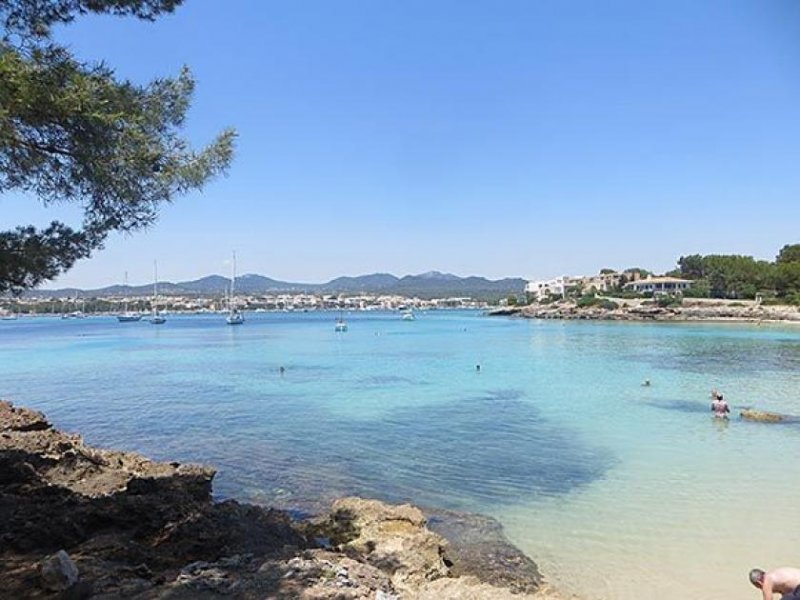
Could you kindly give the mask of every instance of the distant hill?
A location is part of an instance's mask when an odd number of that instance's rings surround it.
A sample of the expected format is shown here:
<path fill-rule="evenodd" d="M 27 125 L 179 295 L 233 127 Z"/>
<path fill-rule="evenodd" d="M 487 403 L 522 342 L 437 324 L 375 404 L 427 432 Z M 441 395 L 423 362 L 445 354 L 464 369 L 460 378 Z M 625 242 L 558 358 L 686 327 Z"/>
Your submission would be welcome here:
<path fill-rule="evenodd" d="M 494 281 L 478 276 L 460 277 L 452 274 L 431 271 L 417 275 L 409 275 L 399 278 L 389 273 L 378 273 L 352 277 L 339 277 L 323 284 L 294 283 L 277 280 L 257 274 L 245 274 L 236 278 L 236 291 L 243 294 L 275 293 L 368 294 L 390 294 L 427 299 L 446 297 L 468 297 L 485 300 L 494 300 L 523 292 L 526 281 L 520 278 L 508 278 Z M 54 290 L 33 290 L 25 293 L 26 297 L 72 297 L 146 296 L 152 293 L 152 284 L 138 286 L 115 285 L 93 290 L 70 288 Z M 165 295 L 210 295 L 217 296 L 225 294 L 230 285 L 230 278 L 219 275 L 211 275 L 195 280 L 175 283 L 159 282 L 158 287 L 159 293 Z"/>
<path fill-rule="evenodd" d="M 377 274 L 366 275 L 355 277 L 340 277 L 320 286 L 320 290 L 334 292 L 374 292 L 389 289 L 399 281 L 399 278 L 393 275 L 384 273 L 375 273 Z"/>

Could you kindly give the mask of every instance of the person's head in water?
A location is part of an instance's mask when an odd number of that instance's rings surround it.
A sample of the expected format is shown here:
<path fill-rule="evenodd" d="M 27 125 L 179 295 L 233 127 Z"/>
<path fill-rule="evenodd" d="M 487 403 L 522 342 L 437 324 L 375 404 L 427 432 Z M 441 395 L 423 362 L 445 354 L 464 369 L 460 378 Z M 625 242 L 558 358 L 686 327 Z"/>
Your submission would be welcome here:
<path fill-rule="evenodd" d="M 765 573 L 762 569 L 754 568 L 749 573 L 749 579 L 752 584 L 756 587 L 760 589 L 763 584 Z"/>
<path fill-rule="evenodd" d="M 649 379 L 645 379 L 642 384 L 642 386 L 647 387 L 648 387 L 652 384 L 651 383 Z"/>

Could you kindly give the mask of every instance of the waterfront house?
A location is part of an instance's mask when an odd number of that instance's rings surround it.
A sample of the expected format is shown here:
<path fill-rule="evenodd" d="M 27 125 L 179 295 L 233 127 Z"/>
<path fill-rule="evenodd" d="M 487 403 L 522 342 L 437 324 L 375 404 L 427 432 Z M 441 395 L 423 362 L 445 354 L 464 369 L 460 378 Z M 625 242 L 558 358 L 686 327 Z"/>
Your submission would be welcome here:
<path fill-rule="evenodd" d="M 662 294 L 673 294 L 680 293 L 690 288 L 693 282 L 689 280 L 672 277 L 651 277 L 628 283 L 624 287 L 629 290 L 640 293 L 651 293 L 655 295 Z"/>
<path fill-rule="evenodd" d="M 548 280 L 536 280 L 530 281 L 526 284 L 525 291 L 529 298 L 536 301 L 540 301 L 550 296 L 564 296 L 568 286 L 571 285 L 572 279 L 566 276 L 563 276 Z"/>

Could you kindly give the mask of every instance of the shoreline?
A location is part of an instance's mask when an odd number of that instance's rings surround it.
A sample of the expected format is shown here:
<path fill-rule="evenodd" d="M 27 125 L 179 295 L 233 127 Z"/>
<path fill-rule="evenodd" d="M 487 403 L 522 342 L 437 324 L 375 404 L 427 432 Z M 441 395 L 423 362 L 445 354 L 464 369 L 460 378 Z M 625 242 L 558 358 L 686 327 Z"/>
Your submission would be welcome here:
<path fill-rule="evenodd" d="M 759 305 L 753 302 L 725 301 L 711 301 L 703 299 L 686 299 L 682 304 L 662 307 L 642 299 L 630 300 L 611 298 L 599 298 L 604 302 L 609 302 L 608 307 L 596 306 L 579 307 L 574 300 L 563 300 L 547 304 L 535 304 L 519 307 L 504 307 L 487 312 L 487 316 L 507 316 L 532 319 L 617 321 L 642 322 L 708 323 L 724 323 L 777 324 L 800 325 L 800 311 L 798 307 L 787 305 Z"/>
<path fill-rule="evenodd" d="M 7 592 L 30 598 L 232 598 L 250 599 L 276 597 L 322 600 L 381 600 L 457 598 L 496 600 L 561 600 L 565 598 L 545 582 L 535 563 L 507 541 L 498 522 L 488 517 L 435 509 L 425 512 L 409 504 L 397 505 L 359 498 L 336 499 L 330 511 L 309 519 L 294 519 L 286 511 L 228 500 L 215 502 L 212 498 L 213 467 L 154 462 L 135 453 L 94 448 L 85 444 L 80 436 L 57 431 L 41 413 L 0 401 L 0 566 Z"/>

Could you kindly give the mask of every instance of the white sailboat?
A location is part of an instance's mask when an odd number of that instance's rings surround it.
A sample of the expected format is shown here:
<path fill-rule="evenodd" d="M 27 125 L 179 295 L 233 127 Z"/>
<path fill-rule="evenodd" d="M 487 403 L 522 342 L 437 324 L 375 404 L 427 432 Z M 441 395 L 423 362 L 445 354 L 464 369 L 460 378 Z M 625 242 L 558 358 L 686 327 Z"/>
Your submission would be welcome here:
<path fill-rule="evenodd" d="M 158 312 L 158 290 L 157 286 L 158 282 L 157 263 L 158 262 L 154 261 L 154 283 L 152 307 L 152 316 L 150 319 L 150 324 L 159 325 L 166 323 L 166 318 Z"/>
<path fill-rule="evenodd" d="M 336 322 L 335 329 L 336 332 L 344 332 L 348 331 L 348 325 L 344 318 L 341 312 Z"/>
<path fill-rule="evenodd" d="M 402 320 L 408 321 L 412 321 L 416 320 L 416 318 L 412 310 L 408 309 L 408 310 L 404 311 L 402 315 Z"/>
<path fill-rule="evenodd" d="M 233 252 L 232 276 L 228 301 L 228 315 L 225 322 L 229 325 L 241 325 L 245 321 L 243 313 L 239 311 L 235 304 L 235 299 L 234 295 L 236 275 L 236 254 Z"/>
<path fill-rule="evenodd" d="M 127 295 L 124 307 L 123 313 L 117 315 L 118 322 L 136 322 L 142 320 L 142 315 L 139 313 L 132 312 L 128 310 Z M 124 279 L 124 285 L 126 289 L 126 295 L 128 285 L 127 272 L 125 272 Z"/>

